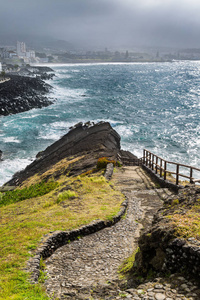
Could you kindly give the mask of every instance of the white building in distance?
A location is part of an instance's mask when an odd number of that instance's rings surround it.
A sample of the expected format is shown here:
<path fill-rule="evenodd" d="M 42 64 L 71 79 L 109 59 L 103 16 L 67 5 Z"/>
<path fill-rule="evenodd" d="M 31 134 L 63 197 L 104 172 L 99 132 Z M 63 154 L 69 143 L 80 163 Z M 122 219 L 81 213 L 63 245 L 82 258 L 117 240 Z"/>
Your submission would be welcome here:
<path fill-rule="evenodd" d="M 17 41 L 17 53 L 18 57 L 25 57 L 26 55 L 26 44 L 23 42 L 21 42 Z"/>
<path fill-rule="evenodd" d="M 26 48 L 26 44 L 23 42 L 21 42 L 17 41 L 17 55 L 18 57 L 23 59 L 25 63 L 28 63 L 35 62 L 35 51 L 33 50 L 28 50 L 27 52 Z"/>

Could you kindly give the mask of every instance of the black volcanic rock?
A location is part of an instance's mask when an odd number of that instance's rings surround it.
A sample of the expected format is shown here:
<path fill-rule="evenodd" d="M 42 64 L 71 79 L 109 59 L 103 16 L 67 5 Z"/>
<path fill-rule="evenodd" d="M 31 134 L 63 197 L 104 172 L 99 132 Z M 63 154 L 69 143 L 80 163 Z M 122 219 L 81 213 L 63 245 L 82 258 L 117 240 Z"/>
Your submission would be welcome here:
<path fill-rule="evenodd" d="M 29 110 L 33 108 L 41 108 L 49 105 L 53 103 L 53 102 L 49 100 L 45 95 L 50 91 L 52 87 L 44 82 L 39 78 L 35 78 L 16 75 L 9 75 L 10 80 L 2 83 L 0 83 L 0 115 L 6 115 L 13 114 Z"/>
<path fill-rule="evenodd" d="M 42 174 L 45 172 L 58 162 L 67 157 L 74 156 L 80 156 L 84 155 L 84 157 L 73 165 L 70 170 L 66 171 L 71 175 L 77 175 L 82 173 L 96 166 L 98 158 L 105 156 L 111 159 L 117 159 L 117 155 L 120 150 L 120 137 L 118 134 L 111 126 L 108 122 L 100 122 L 95 125 L 91 126 L 89 122 L 84 125 L 80 123 L 74 128 L 65 135 L 59 140 L 47 148 L 43 151 L 38 153 L 35 160 L 23 170 L 20 172 L 16 173 L 13 177 L 6 185 L 16 186 L 21 184 L 25 180 L 30 177 L 38 173 Z M 54 176 L 58 176 L 62 174 L 57 174 Z"/>

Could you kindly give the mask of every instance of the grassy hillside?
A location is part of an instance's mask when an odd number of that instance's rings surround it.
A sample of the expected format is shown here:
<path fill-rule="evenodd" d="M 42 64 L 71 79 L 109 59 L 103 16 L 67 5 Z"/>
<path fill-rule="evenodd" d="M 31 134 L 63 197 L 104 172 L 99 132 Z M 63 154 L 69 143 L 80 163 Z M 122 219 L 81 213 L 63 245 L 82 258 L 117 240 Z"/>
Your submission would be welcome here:
<path fill-rule="evenodd" d="M 120 205 L 124 200 L 124 196 L 111 185 L 102 175 L 102 169 L 93 174 L 87 175 L 89 172 L 78 176 L 70 177 L 67 174 L 67 168 L 81 158 L 77 157 L 76 159 L 72 158 L 64 159 L 42 175 L 37 174 L 30 178 L 14 191 L 0 194 L 0 299 L 27 299 L 31 300 L 44 299 L 48 299 L 43 288 L 42 283 L 45 275 L 41 273 L 40 283 L 35 285 L 31 285 L 28 280 L 28 275 L 24 269 L 30 256 L 34 255 L 34 250 L 38 246 L 39 242 L 44 235 L 52 231 L 59 230 L 68 230 L 77 228 L 96 219 L 111 219 L 120 209 Z"/>

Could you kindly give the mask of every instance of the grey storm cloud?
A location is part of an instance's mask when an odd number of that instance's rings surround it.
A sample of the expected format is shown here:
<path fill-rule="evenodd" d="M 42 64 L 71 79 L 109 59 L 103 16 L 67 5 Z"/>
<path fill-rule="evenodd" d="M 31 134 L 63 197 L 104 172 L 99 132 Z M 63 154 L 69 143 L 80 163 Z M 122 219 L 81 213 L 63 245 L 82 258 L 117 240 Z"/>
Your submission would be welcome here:
<path fill-rule="evenodd" d="M 91 45 L 106 45 L 110 46 L 131 45 L 163 46 L 194 47 L 200 47 L 200 41 L 199 37 L 200 27 L 200 1 L 194 0 L 122 0 L 33 0 L 0 0 L 0 35 L 19 34 L 25 34 L 47 36 L 65 40 L 70 42 L 81 43 L 85 43 Z"/>

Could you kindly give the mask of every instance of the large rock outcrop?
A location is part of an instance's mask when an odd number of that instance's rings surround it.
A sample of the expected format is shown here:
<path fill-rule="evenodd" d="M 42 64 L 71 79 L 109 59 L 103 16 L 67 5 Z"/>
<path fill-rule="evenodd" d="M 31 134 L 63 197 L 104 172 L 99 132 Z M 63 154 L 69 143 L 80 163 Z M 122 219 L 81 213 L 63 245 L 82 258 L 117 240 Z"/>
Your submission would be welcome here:
<path fill-rule="evenodd" d="M 16 75 L 9 75 L 10 80 L 0 83 L 0 116 L 3 115 L 5 116 L 10 114 L 14 114 L 32 109 L 33 108 L 41 108 L 49 105 L 53 103 L 53 101 L 48 99 L 46 95 L 51 89 L 52 87 L 43 81 L 39 78 L 28 77 Z"/>
<path fill-rule="evenodd" d="M 60 170 L 53 176 L 55 177 L 67 172 L 69 175 L 77 175 L 92 169 L 92 168 L 96 166 L 98 158 L 106 156 L 107 158 L 116 160 L 117 156 L 120 151 L 120 137 L 116 131 L 111 126 L 108 122 L 100 122 L 95 125 L 91 125 L 89 122 L 84 125 L 79 123 L 60 139 L 48 147 L 43 151 L 38 153 L 35 160 L 23 170 L 15 174 L 11 180 L 6 185 L 16 186 L 21 184 L 26 179 L 36 174 L 42 174 L 48 170 L 54 165 L 66 157 L 79 156 L 83 157 L 68 169 L 64 171 Z"/>
<path fill-rule="evenodd" d="M 199 216 L 198 216 L 200 208 L 200 187 L 192 185 L 178 191 L 178 195 L 171 196 L 165 200 L 164 207 L 160 209 L 154 218 L 152 228 L 141 235 L 139 239 L 139 246 L 140 250 L 137 254 L 134 269 L 136 271 L 140 274 L 145 275 L 152 271 L 159 272 L 184 272 L 190 276 L 195 276 L 199 281 L 200 275 L 200 247 L 199 224 Z"/>

